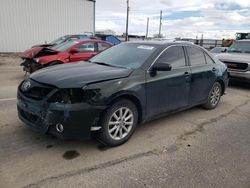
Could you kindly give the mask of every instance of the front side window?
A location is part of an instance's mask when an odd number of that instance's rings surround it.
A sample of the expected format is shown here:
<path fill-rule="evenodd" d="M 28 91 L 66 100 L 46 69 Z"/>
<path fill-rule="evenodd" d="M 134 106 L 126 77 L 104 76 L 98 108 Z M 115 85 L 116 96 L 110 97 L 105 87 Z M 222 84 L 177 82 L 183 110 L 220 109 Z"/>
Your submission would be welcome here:
<path fill-rule="evenodd" d="M 177 68 L 186 66 L 185 65 L 185 56 L 184 52 L 183 47 L 179 46 L 173 46 L 164 51 L 161 55 L 157 60 L 156 63 L 167 63 L 171 65 L 172 67 L 173 68 Z"/>
<path fill-rule="evenodd" d="M 81 52 L 94 52 L 95 50 L 94 43 L 82 43 L 84 44 L 80 44 L 77 48 L 78 51 Z"/>
<path fill-rule="evenodd" d="M 204 65 L 206 64 L 205 57 L 203 51 L 201 49 L 194 47 L 186 47 L 188 55 L 190 60 L 191 66 Z"/>

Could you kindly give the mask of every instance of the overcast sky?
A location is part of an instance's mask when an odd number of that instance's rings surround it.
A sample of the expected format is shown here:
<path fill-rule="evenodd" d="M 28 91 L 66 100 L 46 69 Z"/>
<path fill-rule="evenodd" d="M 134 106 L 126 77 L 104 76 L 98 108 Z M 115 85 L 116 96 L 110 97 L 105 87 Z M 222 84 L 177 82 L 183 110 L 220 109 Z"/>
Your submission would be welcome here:
<path fill-rule="evenodd" d="M 183 37 L 191 37 L 195 38 L 197 35 L 200 39 L 202 33 L 205 38 L 225 38 L 234 37 L 234 34 L 239 31 L 246 31 L 250 32 L 250 0 L 130 0 L 130 11 L 129 30 L 129 34 L 136 34 L 145 35 L 147 17 L 149 17 L 149 35 L 157 34 L 159 30 L 159 20 L 160 10 L 163 10 L 162 33 L 166 38 Z M 125 32 L 126 14 L 126 0 L 96 0 L 96 26 L 97 30 L 104 30 L 109 29 L 113 30 L 118 34 Z"/>

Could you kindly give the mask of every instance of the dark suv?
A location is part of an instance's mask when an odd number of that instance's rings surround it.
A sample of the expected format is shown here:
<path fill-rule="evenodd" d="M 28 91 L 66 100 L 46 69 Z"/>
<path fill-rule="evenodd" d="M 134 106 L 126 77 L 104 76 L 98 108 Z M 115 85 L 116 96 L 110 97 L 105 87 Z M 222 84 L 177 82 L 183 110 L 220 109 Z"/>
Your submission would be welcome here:
<path fill-rule="evenodd" d="M 18 89 L 18 97 L 17 106 L 20 119 L 33 129 L 40 132 L 55 135 L 62 138 L 79 139 L 89 138 L 94 130 L 99 140 L 111 146 L 115 146 L 123 143 L 128 140 L 133 133 L 137 124 L 156 118 L 163 115 L 189 108 L 193 106 L 202 104 L 205 108 L 212 109 L 216 107 L 228 84 L 228 75 L 226 66 L 218 60 L 211 57 L 207 51 L 200 47 L 189 43 L 181 42 L 171 42 L 167 43 L 155 42 L 134 42 L 132 43 L 124 43 L 110 48 L 90 59 L 89 63 L 83 62 L 69 64 L 46 68 L 31 74 L 29 78 L 21 83 Z"/>

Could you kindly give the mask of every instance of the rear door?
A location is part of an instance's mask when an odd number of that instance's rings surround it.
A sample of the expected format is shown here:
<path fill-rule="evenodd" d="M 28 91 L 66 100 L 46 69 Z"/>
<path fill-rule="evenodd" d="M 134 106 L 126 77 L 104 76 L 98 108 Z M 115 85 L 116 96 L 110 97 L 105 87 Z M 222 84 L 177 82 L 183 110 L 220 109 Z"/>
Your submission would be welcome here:
<path fill-rule="evenodd" d="M 78 61 L 87 60 L 91 58 L 92 57 L 97 54 L 97 44 L 93 42 L 90 42 L 86 43 L 82 43 L 76 46 L 76 48 L 78 52 L 76 53 L 70 54 L 70 62 L 74 62 Z"/>
<path fill-rule="evenodd" d="M 190 82 L 191 74 L 190 67 L 187 65 L 184 50 L 182 46 L 172 46 L 165 50 L 160 56 L 154 64 L 161 63 L 167 63 L 172 66 L 172 70 L 168 71 L 159 71 L 155 72 L 149 70 L 146 75 L 147 84 L 146 88 L 147 100 L 147 113 L 149 117 L 159 114 L 176 110 L 180 108 L 184 107 L 188 105 L 189 92 L 190 88 Z"/>
<path fill-rule="evenodd" d="M 185 46 L 186 51 L 189 58 L 189 62 L 192 73 L 191 80 L 190 96 L 189 101 L 190 105 L 195 105 L 205 101 L 206 100 L 212 86 L 216 79 L 216 68 L 215 64 L 211 58 L 207 55 L 205 51 L 198 47 L 192 46 Z"/>

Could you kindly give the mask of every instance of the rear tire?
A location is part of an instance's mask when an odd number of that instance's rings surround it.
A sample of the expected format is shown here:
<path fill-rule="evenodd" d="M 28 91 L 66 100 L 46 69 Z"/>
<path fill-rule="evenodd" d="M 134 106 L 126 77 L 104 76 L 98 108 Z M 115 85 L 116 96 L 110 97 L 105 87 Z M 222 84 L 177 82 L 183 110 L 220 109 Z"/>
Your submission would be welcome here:
<path fill-rule="evenodd" d="M 221 97 L 222 93 L 222 87 L 220 83 L 219 82 L 215 82 L 213 85 L 213 86 L 210 92 L 209 93 L 207 100 L 208 101 L 204 104 L 203 105 L 204 108 L 209 109 L 213 109 L 217 107 Z"/>
<path fill-rule="evenodd" d="M 103 115 L 100 122 L 102 127 L 100 131 L 98 133 L 98 140 L 106 145 L 113 147 L 116 146 L 120 145 L 124 143 L 131 137 L 135 130 L 136 126 L 138 122 L 138 113 L 137 108 L 134 103 L 133 103 L 129 100 L 123 99 L 116 102 L 108 108 L 106 112 Z"/>

